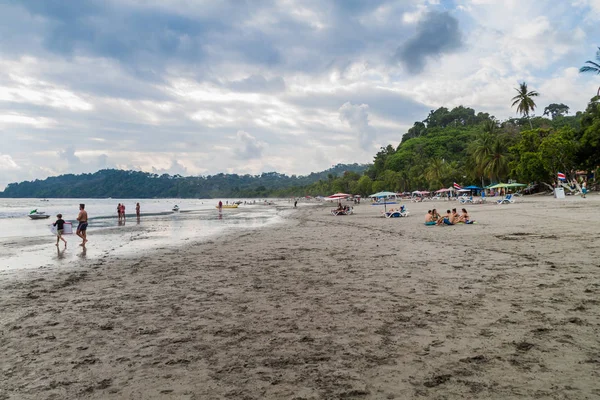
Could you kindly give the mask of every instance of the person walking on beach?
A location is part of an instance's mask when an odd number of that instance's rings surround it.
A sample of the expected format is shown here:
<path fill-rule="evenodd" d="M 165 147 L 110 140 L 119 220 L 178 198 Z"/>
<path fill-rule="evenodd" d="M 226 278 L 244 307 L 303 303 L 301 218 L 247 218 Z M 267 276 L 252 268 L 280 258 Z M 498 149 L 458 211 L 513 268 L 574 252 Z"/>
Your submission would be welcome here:
<path fill-rule="evenodd" d="M 219 212 L 223 211 L 222 210 L 223 205 L 222 201 L 219 201 L 218 206 Z"/>
<path fill-rule="evenodd" d="M 76 233 L 82 240 L 81 246 L 85 246 L 88 240 L 86 234 L 88 223 L 88 215 L 86 210 L 85 212 L 85 204 L 80 204 L 80 211 L 78 215 L 77 220 L 79 223 L 77 228 Z"/>
<path fill-rule="evenodd" d="M 136 205 L 136 217 L 139 218 L 140 216 L 140 205 L 139 201 Z"/>
<path fill-rule="evenodd" d="M 298 207 L 297 206 L 297 202 L 299 201 L 295 200 L 294 203 L 294 208 Z"/>
<path fill-rule="evenodd" d="M 121 203 L 118 203 L 117 210 L 118 216 L 118 220 L 121 221 Z"/>
<path fill-rule="evenodd" d="M 56 226 L 57 230 L 56 232 L 57 236 L 56 246 L 60 245 L 58 244 L 61 239 L 64 243 L 66 248 L 67 244 L 67 241 L 62 237 L 64 230 L 64 226 L 65 222 L 62 218 L 62 214 L 57 214 L 57 219 L 53 226 Z"/>
<path fill-rule="evenodd" d="M 125 204 L 123 204 L 125 203 L 121 204 L 121 213 L 123 221 L 125 221 L 126 217 L 125 210 Z"/>
<path fill-rule="evenodd" d="M 581 189 L 582 187 L 582 198 L 586 198 L 587 190 L 587 183 L 585 180 L 582 184 Z"/>

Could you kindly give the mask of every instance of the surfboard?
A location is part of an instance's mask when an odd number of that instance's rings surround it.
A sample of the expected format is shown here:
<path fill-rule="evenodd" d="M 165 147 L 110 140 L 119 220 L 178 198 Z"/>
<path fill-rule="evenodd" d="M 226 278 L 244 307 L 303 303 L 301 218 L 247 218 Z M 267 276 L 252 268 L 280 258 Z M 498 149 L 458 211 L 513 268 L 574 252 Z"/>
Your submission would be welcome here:
<path fill-rule="evenodd" d="M 73 232 L 72 223 L 70 222 L 65 222 L 63 228 L 63 234 L 72 234 Z M 56 226 L 50 225 L 50 230 L 55 236 L 57 232 L 57 230 Z"/>

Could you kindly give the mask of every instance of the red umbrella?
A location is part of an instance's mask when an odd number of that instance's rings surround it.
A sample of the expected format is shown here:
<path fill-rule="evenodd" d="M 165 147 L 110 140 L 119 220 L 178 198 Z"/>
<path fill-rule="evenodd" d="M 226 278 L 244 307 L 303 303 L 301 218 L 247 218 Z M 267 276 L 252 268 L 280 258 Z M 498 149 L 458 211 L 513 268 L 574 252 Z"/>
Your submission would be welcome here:
<path fill-rule="evenodd" d="M 353 196 L 350 194 L 341 193 L 337 193 L 330 196 L 324 198 L 324 200 L 339 200 L 347 198 Z"/>

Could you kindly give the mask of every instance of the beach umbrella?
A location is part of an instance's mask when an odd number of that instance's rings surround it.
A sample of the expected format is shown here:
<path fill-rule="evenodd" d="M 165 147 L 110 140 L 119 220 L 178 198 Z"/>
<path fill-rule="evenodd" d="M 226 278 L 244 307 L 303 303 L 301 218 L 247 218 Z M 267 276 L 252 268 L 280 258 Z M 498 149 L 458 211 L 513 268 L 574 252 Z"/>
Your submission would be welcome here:
<path fill-rule="evenodd" d="M 368 197 L 377 198 L 387 197 L 391 196 L 395 196 L 396 194 L 395 192 L 383 191 L 376 193 L 368 196 Z"/>
<path fill-rule="evenodd" d="M 496 184 L 492 186 L 488 186 L 487 188 L 491 189 L 506 188 L 508 184 L 503 183 L 499 183 L 497 184 Z"/>
<path fill-rule="evenodd" d="M 369 197 L 376 198 L 380 198 L 392 196 L 395 196 L 396 194 L 395 192 L 383 191 L 370 195 Z M 384 212 L 388 213 L 387 212 L 387 204 L 385 200 L 384 201 Z"/>
<path fill-rule="evenodd" d="M 352 196 L 351 194 L 339 193 L 337 193 L 330 196 L 323 198 L 326 200 L 339 200 Z"/>
<path fill-rule="evenodd" d="M 511 184 L 506 184 L 505 188 L 506 187 L 525 187 L 529 186 L 527 184 L 515 183 L 509 183 Z"/>

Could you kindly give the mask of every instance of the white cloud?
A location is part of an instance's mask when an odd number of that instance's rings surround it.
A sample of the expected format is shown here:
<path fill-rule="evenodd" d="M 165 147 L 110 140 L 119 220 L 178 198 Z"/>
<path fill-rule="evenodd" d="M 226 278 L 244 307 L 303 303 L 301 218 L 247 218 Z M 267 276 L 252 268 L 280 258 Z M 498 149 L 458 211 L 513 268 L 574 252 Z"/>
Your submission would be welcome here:
<path fill-rule="evenodd" d="M 369 106 L 365 104 L 356 105 L 346 102 L 339 108 L 339 115 L 340 121 L 347 123 L 352 130 L 356 135 L 358 139 L 358 143 L 362 149 L 368 150 L 372 145 L 375 139 L 376 133 L 374 129 L 370 124 L 369 119 Z"/>
<path fill-rule="evenodd" d="M 237 132 L 235 140 L 236 144 L 235 150 L 235 154 L 239 159 L 244 160 L 256 159 L 261 157 L 266 146 L 264 142 L 260 141 L 253 136 L 246 132 L 241 130 Z"/>
<path fill-rule="evenodd" d="M 16 170 L 20 169 L 19 165 L 14 161 L 10 155 L 2 154 L 0 154 L 0 171 Z"/>

